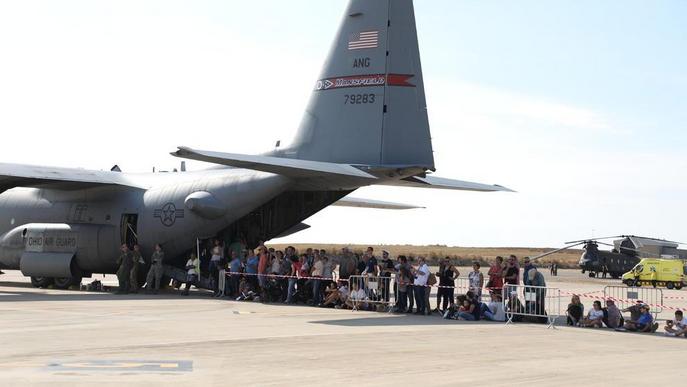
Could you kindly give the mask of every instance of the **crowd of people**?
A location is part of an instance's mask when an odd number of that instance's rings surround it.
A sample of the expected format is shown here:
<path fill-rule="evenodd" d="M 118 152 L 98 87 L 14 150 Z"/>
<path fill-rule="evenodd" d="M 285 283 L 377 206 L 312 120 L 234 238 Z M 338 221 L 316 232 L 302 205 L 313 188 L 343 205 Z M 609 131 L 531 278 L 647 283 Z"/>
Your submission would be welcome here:
<path fill-rule="evenodd" d="M 281 251 L 260 244 L 256 250 L 247 249 L 242 243 L 226 247 L 217 239 L 199 257 L 192 253 L 185 266 L 187 276 L 182 294 L 187 296 L 192 285 L 199 286 L 202 266 L 208 273 L 209 283 L 216 297 L 225 297 L 240 301 L 255 301 L 365 310 L 381 310 L 407 314 L 428 315 L 437 314 L 446 319 L 474 321 L 478 320 L 505 321 L 507 311 L 514 321 L 547 322 L 545 303 L 546 297 L 546 280 L 527 256 L 520 264 L 516 256 L 496 257 L 484 275 L 480 262 L 473 262 L 472 269 L 467 274 L 467 288 L 464 294 L 456 294 L 455 280 L 462 274 L 448 256 L 438 261 L 438 269 L 433 273 L 424 257 L 408 257 L 401 254 L 394 259 L 384 250 L 378 260 L 373 247 L 369 247 L 360 255 L 345 247 L 339 254 L 329 254 L 326 250 L 309 248 L 300 253 L 292 245 Z M 604 308 L 598 300 L 586 314 L 579 296 L 573 296 L 566 311 L 567 323 L 572 326 L 621 329 L 642 332 L 655 332 L 658 328 L 648 306 L 640 302 L 624 310 L 618 309 L 612 300 L 607 300 Z M 136 245 L 131 252 L 124 244 L 118 263 L 119 293 L 139 292 L 139 271 L 147 265 Z M 164 250 L 158 244 L 149 262 L 150 268 L 146 276 L 146 292 L 158 293 L 163 273 Z M 665 328 L 666 334 L 684 337 L 687 330 L 687 321 L 679 310 Z M 435 309 L 431 307 L 430 299 L 432 287 L 437 287 Z M 519 300 L 518 289 L 523 291 L 524 303 Z M 623 312 L 631 313 L 628 321 L 623 318 Z"/>
<path fill-rule="evenodd" d="M 623 330 L 635 332 L 652 333 L 656 332 L 659 326 L 651 312 L 651 307 L 639 299 L 635 304 L 621 310 L 616 306 L 614 301 L 609 299 L 605 300 L 605 308 L 599 300 L 594 301 L 592 307 L 585 316 L 584 310 L 584 306 L 581 301 L 579 295 L 573 295 L 566 311 L 568 325 L 573 326 L 589 328 L 601 328 L 605 327 L 617 330 Z M 664 329 L 666 335 L 677 337 L 687 337 L 687 318 L 684 317 L 681 310 L 675 311 L 675 320 L 667 320 Z M 630 312 L 630 318 L 626 320 L 623 316 L 624 312 Z"/>
<path fill-rule="evenodd" d="M 260 244 L 256 250 L 245 249 L 239 252 L 234 249 L 224 249 L 220 241 L 215 241 L 210 251 L 208 269 L 215 296 L 241 300 L 259 300 L 265 302 L 299 303 L 313 306 L 367 310 L 387 310 L 397 313 L 424 315 L 436 314 L 448 319 L 506 321 L 502 292 L 504 286 L 521 284 L 546 287 L 544 277 L 526 257 L 521 268 L 516 256 L 512 255 L 506 259 L 498 256 L 485 275 L 479 262 L 473 262 L 472 269 L 467 274 L 468 286 L 464 294 L 456 294 L 455 282 L 461 273 L 448 256 L 438 261 L 438 270 L 432 272 L 425 257 L 409 257 L 402 255 L 392 258 L 388 251 L 383 251 L 378 259 L 373 247 L 369 247 L 360 255 L 345 247 L 339 254 L 330 254 L 325 250 L 309 248 L 300 253 L 291 245 L 283 251 L 272 249 Z M 544 291 L 537 291 L 536 297 L 522 304 L 516 296 L 508 296 L 512 302 L 506 303 L 507 310 L 537 311 L 544 317 Z M 184 295 L 190 285 L 196 283 L 199 264 L 194 254 L 187 263 L 188 278 Z M 432 287 L 437 287 L 436 306 L 432 308 L 430 300 Z M 484 288 L 489 292 L 488 298 L 482 294 Z M 391 303 L 391 294 L 396 295 Z"/>

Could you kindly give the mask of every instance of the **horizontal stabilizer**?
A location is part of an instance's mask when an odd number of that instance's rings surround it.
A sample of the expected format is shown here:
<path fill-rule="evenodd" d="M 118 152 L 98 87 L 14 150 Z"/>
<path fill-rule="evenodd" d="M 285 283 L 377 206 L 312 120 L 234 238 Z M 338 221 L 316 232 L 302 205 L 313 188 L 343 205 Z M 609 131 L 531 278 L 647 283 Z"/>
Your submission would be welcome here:
<path fill-rule="evenodd" d="M 49 167 L 29 165 L 0 163 L 0 193 L 6 190 L 16 187 L 37 187 L 69 190 L 90 188 L 101 185 L 116 185 L 137 187 L 126 179 L 121 173 L 108 171 L 99 171 L 70 168 Z"/>
<path fill-rule="evenodd" d="M 171 153 L 173 156 L 223 165 L 277 174 L 297 178 L 303 178 L 321 176 L 334 175 L 359 178 L 365 179 L 376 180 L 376 177 L 350 165 L 334 163 L 304 160 L 266 156 L 237 154 L 197 150 L 180 146 L 177 151 Z"/>
<path fill-rule="evenodd" d="M 359 198 L 346 197 L 332 204 L 332 206 L 351 207 L 363 208 L 384 209 L 400 210 L 413 209 L 426 208 L 420 206 L 376 200 Z"/>
<path fill-rule="evenodd" d="M 491 185 L 479 183 L 457 180 L 443 178 L 430 176 L 422 177 L 413 176 L 404 179 L 391 181 L 386 181 L 380 184 L 386 185 L 411 187 L 428 188 L 440 189 L 491 192 L 502 191 L 509 192 L 516 192 L 500 185 Z"/>

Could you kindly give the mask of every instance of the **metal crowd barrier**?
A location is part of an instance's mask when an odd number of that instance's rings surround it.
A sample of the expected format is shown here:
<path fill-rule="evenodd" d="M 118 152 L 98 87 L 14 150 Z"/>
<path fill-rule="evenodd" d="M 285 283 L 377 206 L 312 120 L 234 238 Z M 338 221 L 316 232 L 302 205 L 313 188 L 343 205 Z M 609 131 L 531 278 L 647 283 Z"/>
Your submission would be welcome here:
<path fill-rule="evenodd" d="M 529 322 L 535 322 L 548 323 L 547 328 L 555 328 L 556 321 L 561 314 L 561 300 L 560 289 L 556 288 L 524 285 L 517 285 L 505 284 L 503 290 L 503 303 L 506 314 L 507 320 L 506 324 L 520 321 Z"/>
<path fill-rule="evenodd" d="M 354 299 L 349 296 L 349 298 L 352 302 L 353 306 L 353 310 L 366 309 L 370 306 L 380 305 L 386 310 L 390 312 L 396 301 L 394 289 L 394 282 L 392 277 L 385 277 L 361 275 L 354 275 L 349 277 L 348 281 L 350 294 L 362 288 L 365 294 L 365 299 Z"/>
<path fill-rule="evenodd" d="M 604 299 L 610 299 L 615 302 L 619 309 L 624 309 L 630 306 L 635 305 L 637 301 L 641 301 L 644 303 L 649 305 L 650 311 L 655 317 L 663 311 L 663 291 L 660 289 L 649 287 L 637 287 L 615 286 L 604 286 Z"/>

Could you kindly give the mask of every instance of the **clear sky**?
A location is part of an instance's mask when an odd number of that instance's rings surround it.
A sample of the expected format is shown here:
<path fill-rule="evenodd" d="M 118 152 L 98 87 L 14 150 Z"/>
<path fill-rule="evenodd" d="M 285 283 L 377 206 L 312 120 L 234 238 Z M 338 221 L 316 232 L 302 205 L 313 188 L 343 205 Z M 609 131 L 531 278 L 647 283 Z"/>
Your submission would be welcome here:
<path fill-rule="evenodd" d="M 286 239 L 295 242 L 447 244 L 466 246 L 558 246 L 568 239 L 628 233 L 687 241 L 687 40 L 687 1 L 491 1 L 415 0 L 416 15 L 438 176 L 506 185 L 519 193 L 478 193 L 382 187 L 360 189 L 353 196 L 425 205 L 427 210 L 395 211 L 328 208 L 307 221 L 313 228 Z M 127 172 L 174 168 L 180 160 L 167 155 L 179 145 L 238 153 L 258 153 L 270 149 L 276 140 L 288 141 L 297 126 L 344 9 L 346 0 L 202 1 L 5 1 L 0 2 L 0 127 L 3 162 L 106 169 L 117 163 Z M 205 164 L 191 163 L 190 168 L 205 168 Z"/>

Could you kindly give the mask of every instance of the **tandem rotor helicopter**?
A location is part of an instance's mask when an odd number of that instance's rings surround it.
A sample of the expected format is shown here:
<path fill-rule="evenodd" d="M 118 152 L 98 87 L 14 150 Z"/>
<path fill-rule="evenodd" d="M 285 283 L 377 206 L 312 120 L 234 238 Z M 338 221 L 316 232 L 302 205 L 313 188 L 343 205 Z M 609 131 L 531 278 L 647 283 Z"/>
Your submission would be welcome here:
<path fill-rule="evenodd" d="M 671 259 L 687 259 L 687 250 L 680 250 L 677 246 L 686 244 L 684 243 L 654 238 L 631 235 L 620 235 L 616 236 L 593 238 L 565 242 L 566 246 L 531 258 L 532 261 L 568 249 L 583 245 L 583 251 L 578 264 L 583 274 L 587 272 L 590 278 L 598 277 L 602 274 L 606 274 L 615 279 L 619 279 L 623 274 L 632 270 L 642 259 L 651 257 Z M 599 244 L 612 247 L 611 251 L 599 250 Z M 603 241 L 609 239 L 615 239 L 612 244 Z"/>

